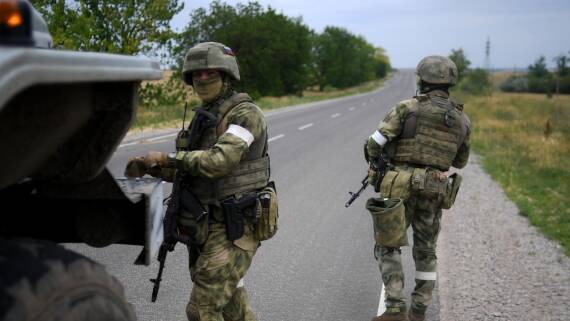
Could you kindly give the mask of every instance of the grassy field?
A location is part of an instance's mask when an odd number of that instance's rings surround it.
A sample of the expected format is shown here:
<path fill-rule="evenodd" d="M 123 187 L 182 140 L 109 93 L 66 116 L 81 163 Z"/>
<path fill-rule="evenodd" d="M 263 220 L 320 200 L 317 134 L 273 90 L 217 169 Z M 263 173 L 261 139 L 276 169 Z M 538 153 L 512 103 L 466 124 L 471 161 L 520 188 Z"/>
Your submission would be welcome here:
<path fill-rule="evenodd" d="M 384 84 L 387 77 L 382 79 L 367 82 L 357 86 L 344 89 L 336 89 L 328 88 L 321 92 L 309 89 L 304 92 L 302 97 L 293 95 L 280 97 L 262 97 L 256 100 L 256 104 L 264 110 L 318 101 L 362 93 L 371 91 L 378 88 Z M 171 128 L 180 127 L 184 111 L 184 106 L 158 106 L 151 108 L 143 106 L 139 109 L 135 124 L 131 127 L 131 132 L 136 131 L 136 132 L 159 129 L 160 128 Z M 190 111 L 191 107 L 199 104 L 199 99 L 194 96 L 190 96 L 189 101 L 189 113 L 186 118 L 188 123 L 192 116 Z"/>
<path fill-rule="evenodd" d="M 466 102 L 466 111 L 471 118 L 473 125 L 472 145 L 475 152 L 482 156 L 483 167 L 501 184 L 508 195 L 519 207 L 521 214 L 525 216 L 547 236 L 559 241 L 562 245 L 567 255 L 570 255 L 570 95 L 548 98 L 544 95 L 532 94 L 511 94 L 495 92 L 492 96 L 464 96 L 459 98 Z"/>

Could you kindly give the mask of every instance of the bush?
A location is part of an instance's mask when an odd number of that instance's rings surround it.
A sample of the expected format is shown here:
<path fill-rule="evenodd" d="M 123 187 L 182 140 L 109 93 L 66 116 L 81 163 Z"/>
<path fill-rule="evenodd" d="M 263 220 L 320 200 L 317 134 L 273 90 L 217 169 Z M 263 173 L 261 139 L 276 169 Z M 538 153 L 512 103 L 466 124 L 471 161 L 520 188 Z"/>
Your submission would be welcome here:
<path fill-rule="evenodd" d="M 559 81 L 559 92 L 562 93 L 566 94 L 570 94 L 570 76 L 564 76 L 566 77 L 561 77 Z"/>
<path fill-rule="evenodd" d="M 478 68 L 468 72 L 463 80 L 459 83 L 459 89 L 465 92 L 472 94 L 478 95 L 489 94 L 492 88 L 492 83 L 490 79 L 489 73 L 483 69 Z"/>
<path fill-rule="evenodd" d="M 502 90 L 500 91 L 509 92 L 528 92 L 529 90 L 528 79 L 526 76 L 512 76 L 508 78 L 498 87 Z"/>
<path fill-rule="evenodd" d="M 530 76 L 532 77 L 528 77 L 528 91 L 534 93 L 552 93 L 555 89 L 554 87 L 555 85 L 552 80 L 552 78 L 548 76 L 546 77 L 534 77 Z"/>
<path fill-rule="evenodd" d="M 145 108 L 150 110 L 165 106 L 183 105 L 186 97 L 187 89 L 177 73 L 174 73 L 169 76 L 167 80 L 162 82 L 150 82 L 142 85 L 139 94 L 141 105 Z"/>

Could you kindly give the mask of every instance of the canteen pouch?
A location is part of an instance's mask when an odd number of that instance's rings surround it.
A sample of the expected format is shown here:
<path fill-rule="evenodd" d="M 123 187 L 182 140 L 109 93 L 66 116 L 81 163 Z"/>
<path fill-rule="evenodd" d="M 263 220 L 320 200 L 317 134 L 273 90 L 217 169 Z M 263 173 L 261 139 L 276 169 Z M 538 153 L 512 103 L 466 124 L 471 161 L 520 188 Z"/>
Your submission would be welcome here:
<path fill-rule="evenodd" d="M 396 248 L 408 245 L 408 241 L 406 231 L 405 208 L 403 200 L 394 198 L 369 198 L 366 203 L 366 208 L 370 211 L 372 218 L 374 230 L 374 237 L 377 244 L 383 247 L 392 247 Z"/>
<path fill-rule="evenodd" d="M 258 204 L 255 225 L 254 235 L 257 240 L 262 241 L 270 239 L 277 233 L 278 227 L 278 204 L 275 185 L 273 181 L 267 184 L 267 186 L 257 193 L 257 198 Z"/>
<path fill-rule="evenodd" d="M 387 171 L 382 180 L 380 184 L 380 193 L 382 197 L 389 198 L 394 198 L 406 200 L 410 197 L 410 180 L 412 176 L 412 172 L 408 170 L 402 169 L 397 170 L 391 170 Z"/>
<path fill-rule="evenodd" d="M 448 177 L 446 188 L 446 192 L 443 198 L 441 207 L 444 209 L 450 209 L 453 205 L 462 182 L 462 177 L 458 173 L 454 173 Z"/>

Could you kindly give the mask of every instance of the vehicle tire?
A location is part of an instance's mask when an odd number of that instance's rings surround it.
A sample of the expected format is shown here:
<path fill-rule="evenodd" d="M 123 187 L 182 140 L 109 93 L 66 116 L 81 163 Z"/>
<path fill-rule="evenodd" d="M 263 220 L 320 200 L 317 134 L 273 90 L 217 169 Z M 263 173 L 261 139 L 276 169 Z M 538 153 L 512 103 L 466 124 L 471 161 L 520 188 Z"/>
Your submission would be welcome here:
<path fill-rule="evenodd" d="M 137 320 L 132 307 L 126 300 L 123 289 L 117 280 L 108 274 L 103 266 L 85 257 L 52 242 L 26 239 L 10 240 L 0 240 L 0 321 L 89 321 L 102 320 L 125 321 Z"/>

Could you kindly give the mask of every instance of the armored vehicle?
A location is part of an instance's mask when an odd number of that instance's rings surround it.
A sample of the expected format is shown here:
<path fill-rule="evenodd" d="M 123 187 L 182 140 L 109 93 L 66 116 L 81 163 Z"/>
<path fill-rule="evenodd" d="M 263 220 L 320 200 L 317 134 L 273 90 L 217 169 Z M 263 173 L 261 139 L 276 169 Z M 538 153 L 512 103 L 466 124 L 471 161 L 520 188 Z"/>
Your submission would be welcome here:
<path fill-rule="evenodd" d="M 45 22 L 28 1 L 0 0 L 0 294 L 0 320 L 135 320 L 135 315 L 118 281 L 107 273 L 103 266 L 86 257 L 67 249 L 59 243 L 85 243 L 98 248 L 118 243 L 143 246 L 140 255 L 133 254 L 137 264 L 149 264 L 162 242 L 162 184 L 156 179 L 115 179 L 106 168 L 106 164 L 126 134 L 136 115 L 139 84 L 144 80 L 160 79 L 161 73 L 158 63 L 144 58 L 98 53 L 74 52 L 52 49 L 52 40 Z"/>

